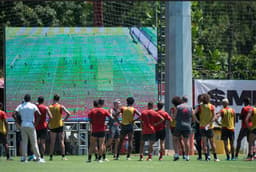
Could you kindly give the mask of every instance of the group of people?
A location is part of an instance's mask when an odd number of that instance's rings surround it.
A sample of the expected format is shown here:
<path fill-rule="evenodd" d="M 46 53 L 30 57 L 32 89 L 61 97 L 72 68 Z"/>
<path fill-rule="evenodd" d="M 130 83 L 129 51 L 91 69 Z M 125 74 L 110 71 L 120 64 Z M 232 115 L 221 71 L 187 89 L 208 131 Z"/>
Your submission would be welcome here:
<path fill-rule="evenodd" d="M 256 108 L 250 107 L 250 98 L 244 100 L 245 105 L 242 109 L 240 117 L 242 121 L 242 126 L 237 141 L 236 153 L 234 146 L 236 115 L 234 110 L 230 108 L 228 99 L 222 99 L 223 109 L 216 113 L 215 108 L 210 102 L 210 96 L 207 94 L 203 94 L 198 97 L 198 104 L 194 108 L 188 104 L 188 99 L 186 96 L 180 97 L 176 96 L 172 98 L 173 107 L 171 108 L 169 113 L 163 110 L 164 103 L 160 102 L 156 104 L 157 108 L 154 109 L 154 102 L 148 102 L 146 109 L 140 112 L 133 106 L 135 102 L 134 97 L 127 97 L 125 106 L 121 106 L 121 102 L 118 98 L 113 102 L 113 106 L 109 109 L 104 109 L 104 100 L 100 99 L 93 102 L 93 108 L 89 111 L 88 116 L 90 124 L 90 135 L 88 159 L 87 162 L 91 162 L 93 153 L 98 162 L 107 161 L 106 154 L 108 149 L 114 147 L 114 159 L 119 161 L 121 148 L 126 137 L 128 137 L 128 146 L 126 158 L 127 160 L 131 159 L 131 154 L 133 147 L 134 122 L 139 120 L 141 125 L 140 154 L 139 159 L 141 162 L 144 158 L 144 146 L 146 141 L 148 141 L 148 156 L 145 160 L 152 161 L 153 144 L 160 140 L 159 160 L 162 160 L 165 153 L 165 142 L 166 132 L 169 128 L 173 136 L 173 144 L 175 153 L 173 160 L 176 161 L 180 159 L 180 153 L 185 161 L 190 161 L 189 154 L 191 146 L 190 138 L 193 131 L 195 135 L 195 143 L 198 154 L 198 160 L 202 160 L 202 155 L 205 154 L 205 160 L 210 161 L 210 146 L 212 150 L 214 161 L 219 161 L 216 152 L 216 148 L 213 137 L 213 123 L 216 122 L 222 127 L 221 132 L 221 138 L 224 142 L 225 150 L 227 156 L 227 160 L 236 160 L 238 156 L 241 145 L 241 140 L 246 136 L 249 144 L 249 151 L 247 160 L 253 160 L 255 150 L 254 143 L 256 139 Z M 44 98 L 40 95 L 36 104 L 31 103 L 31 96 L 26 94 L 23 101 L 15 110 L 13 117 L 21 131 L 22 145 L 22 154 L 21 161 L 26 163 L 28 159 L 27 155 L 28 141 L 30 142 L 32 150 L 35 156 L 33 160 L 39 162 L 44 162 L 45 142 L 48 130 L 50 130 L 50 160 L 53 160 L 54 148 L 57 136 L 60 141 L 61 152 L 63 161 L 68 159 L 65 157 L 64 132 L 64 122 L 71 115 L 67 108 L 59 103 L 60 97 L 56 93 L 53 97 L 53 103 L 49 106 L 44 105 Z M 8 125 L 6 121 L 7 116 L 5 112 L 0 110 L 0 143 L 4 144 L 7 159 L 10 160 L 7 141 Z M 109 139 L 105 140 L 107 132 L 109 135 Z M 106 121 L 108 121 L 108 127 L 106 127 Z M 63 118 L 63 113 L 67 115 Z M 49 120 L 47 123 L 47 115 Z M 0 107 L 2 110 L 2 103 Z"/>

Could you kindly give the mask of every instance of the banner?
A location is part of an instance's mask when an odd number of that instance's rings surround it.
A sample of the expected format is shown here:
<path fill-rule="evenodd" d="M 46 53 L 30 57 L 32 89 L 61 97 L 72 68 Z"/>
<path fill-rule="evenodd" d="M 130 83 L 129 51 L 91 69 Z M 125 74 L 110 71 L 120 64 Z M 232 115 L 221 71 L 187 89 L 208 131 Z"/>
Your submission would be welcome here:
<path fill-rule="evenodd" d="M 195 80 L 194 85 L 195 90 L 194 94 L 195 99 L 194 101 L 196 105 L 197 103 L 197 96 L 203 93 L 208 93 L 211 97 L 211 103 L 215 105 L 217 110 L 221 110 L 222 106 L 221 102 L 223 98 L 227 98 L 229 101 L 229 106 L 234 109 L 236 113 L 240 113 L 241 110 L 243 106 L 243 99 L 247 97 L 251 98 L 251 104 L 256 103 L 256 81 L 254 80 Z"/>
<path fill-rule="evenodd" d="M 256 100 L 256 81 L 254 80 L 194 80 L 194 103 L 198 105 L 197 99 L 198 95 L 205 93 L 209 94 L 211 98 L 211 103 L 215 105 L 216 109 L 216 113 L 220 111 L 219 110 L 223 108 L 222 105 L 222 99 L 227 98 L 229 101 L 229 107 L 233 108 L 238 115 L 239 115 L 243 106 L 243 99 L 247 97 L 251 98 L 251 104 L 255 106 Z M 236 144 L 236 140 L 238 136 L 241 126 L 241 122 L 237 117 L 237 122 L 235 128 L 235 146 Z M 242 142 L 241 151 L 246 154 L 248 150 L 248 145 L 246 139 L 244 138 Z"/>

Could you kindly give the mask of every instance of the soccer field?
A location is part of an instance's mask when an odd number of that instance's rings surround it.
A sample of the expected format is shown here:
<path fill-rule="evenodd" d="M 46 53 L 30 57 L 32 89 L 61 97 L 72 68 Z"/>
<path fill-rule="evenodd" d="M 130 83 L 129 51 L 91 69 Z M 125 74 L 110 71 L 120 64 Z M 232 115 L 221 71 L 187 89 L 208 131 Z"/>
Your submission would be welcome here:
<path fill-rule="evenodd" d="M 51 171 L 58 172 L 69 172 L 73 171 L 78 172 L 118 172 L 116 171 L 125 172 L 155 172 L 159 171 L 164 172 L 224 172 L 252 172 L 256 170 L 256 162 L 254 161 L 248 162 L 241 159 L 234 161 L 227 161 L 223 160 L 219 162 L 209 161 L 210 162 L 202 161 L 197 161 L 196 156 L 192 156 L 189 162 L 181 160 L 174 162 L 172 160 L 172 156 L 168 156 L 162 161 L 158 161 L 156 156 L 153 159 L 153 161 L 138 161 L 139 158 L 134 156 L 130 161 L 125 160 L 125 156 L 121 156 L 121 160 L 118 161 L 112 160 L 108 157 L 111 160 L 108 162 L 99 163 L 94 161 L 91 163 L 87 163 L 84 161 L 88 158 L 84 156 L 68 156 L 69 160 L 65 161 L 60 160 L 60 156 L 55 156 L 53 161 L 48 161 L 45 163 L 39 163 L 33 162 L 23 163 L 19 162 L 19 158 L 17 158 L 13 161 L 7 161 L 1 157 L 0 162 L 0 168 L 1 172 L 42 172 L 53 172 Z M 220 159 L 225 159 L 225 157 L 221 155 Z M 46 161 L 49 157 L 45 157 Z"/>
<path fill-rule="evenodd" d="M 87 112 L 92 106 L 92 100 L 100 98 L 106 99 L 106 107 L 112 106 L 113 99 L 119 98 L 125 105 L 125 99 L 129 96 L 135 97 L 137 109 L 145 108 L 147 101 L 157 101 L 157 89 L 155 73 L 156 60 L 151 56 L 140 42 L 134 43 L 128 28 L 119 27 L 114 28 L 26 28 L 6 28 L 6 108 L 9 115 L 22 100 L 24 94 L 30 93 L 34 102 L 39 95 L 43 95 L 46 99 L 45 103 L 50 104 L 54 93 L 61 95 L 61 101 L 71 112 L 74 119 L 86 117 Z M 156 40 L 156 33 L 151 30 L 147 29 L 147 33 Z"/>

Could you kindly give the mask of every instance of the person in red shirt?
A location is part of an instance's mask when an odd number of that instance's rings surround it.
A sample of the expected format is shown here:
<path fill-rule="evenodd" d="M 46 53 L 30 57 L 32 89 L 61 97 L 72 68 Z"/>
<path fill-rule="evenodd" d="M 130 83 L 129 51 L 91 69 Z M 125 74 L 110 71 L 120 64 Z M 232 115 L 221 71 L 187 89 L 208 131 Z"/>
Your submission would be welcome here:
<path fill-rule="evenodd" d="M 97 139 L 99 143 L 99 153 L 98 160 L 99 162 L 103 162 L 101 159 L 102 155 L 104 154 L 105 146 L 105 133 L 106 129 L 105 122 L 107 117 L 112 118 L 111 114 L 106 110 L 102 108 L 104 104 L 104 100 L 100 99 L 98 101 L 98 107 L 91 109 L 88 115 L 88 118 L 90 122 L 91 126 L 90 146 L 89 149 L 88 162 L 91 162 L 92 153 L 94 152 L 95 148 L 97 145 Z M 104 160 L 104 157 L 103 158 Z"/>
<path fill-rule="evenodd" d="M 4 104 L 0 103 L 0 143 L 2 143 L 5 149 L 6 157 L 7 160 L 11 160 L 10 158 L 8 144 L 7 140 L 8 132 L 8 125 L 7 120 L 6 122 L 7 117 L 6 113 L 2 110 L 3 105 Z"/>
<path fill-rule="evenodd" d="M 155 141 L 161 140 L 160 141 L 160 153 L 159 160 L 160 160 L 164 159 L 162 158 L 164 154 L 165 146 L 166 129 L 166 125 L 170 126 L 170 121 L 171 123 L 172 119 L 168 113 L 163 110 L 163 105 L 165 105 L 161 102 L 158 102 L 157 104 L 157 108 L 156 112 L 157 112 L 164 118 L 164 122 L 160 123 L 159 125 L 155 126 L 156 133 L 156 137 Z"/>
<path fill-rule="evenodd" d="M 244 106 L 241 111 L 240 118 L 241 122 L 242 120 L 242 125 L 238 136 L 236 150 L 235 158 L 237 159 L 238 157 L 241 145 L 241 142 L 244 137 L 248 138 L 247 139 L 248 145 L 249 143 L 249 139 L 250 129 L 248 129 L 252 126 L 252 122 L 250 121 L 248 121 L 248 126 L 247 126 L 245 121 L 248 114 L 253 108 L 250 104 L 251 100 L 248 97 L 243 100 Z"/>
<path fill-rule="evenodd" d="M 45 150 L 45 146 L 48 130 L 48 125 L 46 120 L 46 116 L 47 114 L 50 120 L 52 117 L 52 115 L 49 109 L 45 104 L 44 106 L 44 98 L 43 96 L 39 96 L 37 101 L 39 102 L 36 104 L 41 114 L 40 118 L 35 112 L 35 121 L 39 121 L 37 125 L 36 123 L 36 127 L 37 139 L 38 141 L 40 154 L 42 159 L 43 159 L 44 154 Z"/>
<path fill-rule="evenodd" d="M 145 141 L 149 141 L 149 152 L 147 160 L 152 160 L 153 145 L 155 142 L 155 134 L 156 132 L 155 127 L 164 121 L 164 119 L 160 114 L 153 110 L 153 102 L 149 102 L 148 105 L 148 109 L 144 110 L 141 114 L 140 118 L 142 127 L 142 137 L 140 145 L 140 161 L 144 160 L 143 159 L 143 154 Z"/>

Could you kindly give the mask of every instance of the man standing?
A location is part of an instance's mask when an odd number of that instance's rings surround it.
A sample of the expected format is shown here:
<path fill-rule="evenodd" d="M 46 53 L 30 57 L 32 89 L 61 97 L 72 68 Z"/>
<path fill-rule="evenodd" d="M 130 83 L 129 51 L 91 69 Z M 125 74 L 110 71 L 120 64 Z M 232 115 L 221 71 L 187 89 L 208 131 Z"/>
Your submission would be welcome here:
<path fill-rule="evenodd" d="M 113 118 L 113 120 L 109 119 L 108 126 L 109 124 L 109 138 L 107 143 L 107 147 L 111 147 L 112 149 L 112 143 L 114 138 L 115 145 L 114 148 L 114 158 L 116 158 L 118 148 L 120 133 L 120 124 L 119 120 L 120 116 L 120 107 L 121 103 L 119 99 L 116 99 L 113 103 L 113 109 L 112 107 L 109 111 Z"/>
<path fill-rule="evenodd" d="M 251 101 L 249 97 L 248 99 L 248 97 L 243 100 L 244 106 L 241 111 L 240 118 L 240 119 L 242 123 L 242 125 L 238 136 L 236 150 L 235 158 L 237 159 L 238 157 L 241 145 L 241 142 L 244 137 L 248 138 L 247 139 L 248 145 L 249 143 L 249 139 L 250 129 L 249 129 L 252 125 L 252 123 L 249 119 L 248 124 L 247 126 L 245 121 L 249 112 L 253 110 L 253 108 L 254 107 L 250 106 L 250 101 Z"/>
<path fill-rule="evenodd" d="M 135 101 L 133 97 L 128 97 L 127 100 L 127 106 L 121 108 L 121 113 L 122 119 L 121 124 L 120 141 L 118 147 L 118 152 L 115 160 L 117 160 L 119 159 L 119 155 L 120 153 L 121 147 L 126 136 L 127 134 L 128 136 L 128 145 L 127 160 L 130 160 L 130 156 L 132 149 L 133 143 L 132 145 L 133 137 L 133 124 L 135 120 L 134 119 L 136 113 L 140 118 L 140 112 L 136 109 L 133 106 L 133 105 Z M 137 117 L 136 121 L 138 119 Z"/>
<path fill-rule="evenodd" d="M 189 137 L 192 131 L 191 122 L 192 124 L 192 114 L 193 112 L 192 107 L 187 104 L 188 100 L 188 98 L 184 96 L 183 95 L 182 100 L 183 103 L 177 106 L 176 123 L 176 127 L 174 133 L 176 139 L 174 144 L 179 144 L 179 140 L 181 139 L 181 135 L 184 139 L 185 151 L 185 156 L 184 156 L 186 161 L 189 161 Z M 175 151 L 174 161 L 178 160 L 179 158 L 179 151 L 177 148 Z"/>
<path fill-rule="evenodd" d="M 27 93 L 24 97 L 24 103 L 20 104 L 16 109 L 14 115 L 13 113 L 13 117 L 16 121 L 17 119 L 17 115 L 19 112 L 21 119 L 21 125 L 22 145 L 22 157 L 21 161 L 23 162 L 27 162 L 27 156 L 28 140 L 29 140 L 34 154 L 36 157 L 35 161 L 41 162 L 45 162 L 44 161 L 43 159 L 40 159 L 40 155 L 38 147 L 37 138 L 35 127 L 38 123 L 39 122 L 38 120 L 34 122 L 34 112 L 35 114 L 40 116 L 41 114 L 36 105 L 35 105 L 30 102 L 31 98 L 32 97 L 28 94 Z M 39 119 L 41 118 L 36 118 Z"/>
<path fill-rule="evenodd" d="M 228 98 L 227 100 L 226 98 L 222 100 L 223 105 L 223 109 L 217 114 L 217 118 L 221 117 L 221 127 L 222 125 L 221 133 L 221 138 L 224 142 L 224 146 L 227 158 L 227 160 L 230 160 L 230 152 L 228 147 L 230 144 L 231 154 L 231 160 L 235 160 L 234 153 L 234 145 L 235 127 L 235 112 L 232 108 L 228 107 L 229 103 Z M 229 139 L 229 143 L 228 141 Z"/>
<path fill-rule="evenodd" d="M 0 102 L 0 143 L 2 143 L 5 149 L 6 158 L 7 160 L 11 160 L 10 158 L 8 144 L 7 140 L 8 132 L 8 125 L 7 120 L 6 122 L 7 117 L 6 113 L 2 110 L 3 106 L 2 102 L 1 104 Z"/>
<path fill-rule="evenodd" d="M 141 114 L 140 118 L 142 127 L 142 137 L 140 145 L 140 161 L 144 160 L 143 159 L 143 154 L 145 141 L 149 141 L 149 148 L 148 152 L 149 152 L 147 160 L 150 161 L 152 160 L 153 145 L 155 142 L 155 127 L 164 121 L 164 119 L 160 114 L 153 110 L 153 102 L 149 102 L 148 105 L 148 109 L 144 110 Z"/>
<path fill-rule="evenodd" d="M 38 102 L 37 106 L 41 114 L 40 119 L 36 119 L 39 117 L 36 115 L 35 116 L 36 121 L 39 120 L 39 124 L 36 127 L 37 137 L 39 146 L 39 150 L 41 155 L 42 160 L 45 152 L 45 145 L 48 131 L 46 119 L 46 115 L 48 115 L 48 116 L 51 121 L 52 115 L 48 107 L 43 104 L 44 102 L 44 98 L 43 96 L 39 96 L 38 98 Z"/>
<path fill-rule="evenodd" d="M 245 120 L 246 125 L 249 129 L 250 126 L 249 142 L 249 151 L 248 156 L 246 160 L 249 161 L 255 160 L 254 159 L 253 155 L 254 153 L 254 149 L 256 138 L 256 108 L 252 108 L 249 112 Z"/>
<path fill-rule="evenodd" d="M 172 120 L 169 114 L 163 110 L 163 105 L 165 105 L 161 102 L 158 102 L 157 104 L 157 108 L 156 112 L 160 114 L 164 119 L 164 122 L 160 123 L 159 125 L 155 126 L 156 134 L 155 142 L 156 141 L 160 140 L 160 153 L 159 160 L 163 160 L 163 157 L 165 149 L 165 145 L 166 129 L 166 125 L 169 126 L 170 126 L 170 123 Z"/>
<path fill-rule="evenodd" d="M 215 119 L 215 107 L 210 102 L 210 96 L 207 94 L 202 94 L 201 97 L 202 104 L 201 104 L 197 107 L 193 113 L 193 116 L 196 122 L 198 122 L 200 126 L 200 131 L 202 139 L 203 150 L 205 155 L 205 160 L 209 161 L 210 160 L 208 156 L 207 149 L 207 139 L 209 139 L 212 149 L 214 157 L 214 161 L 219 162 L 217 161 L 221 161 L 217 158 L 216 150 L 216 146 L 213 139 L 214 134 L 213 131 L 213 122 Z M 199 113 L 199 121 L 198 118 L 196 116 L 197 113 Z"/>
<path fill-rule="evenodd" d="M 66 107 L 60 104 L 59 105 L 60 96 L 56 94 L 55 94 L 53 98 L 53 104 L 49 106 L 49 109 L 52 115 L 52 119 L 49 121 L 49 125 L 48 126 L 50 129 L 50 160 L 53 160 L 53 154 L 56 140 L 56 136 L 58 136 L 60 141 L 61 145 L 62 160 L 67 160 L 67 158 L 65 156 L 65 151 L 64 136 L 65 138 L 64 129 L 64 121 L 66 121 L 69 117 L 71 114 L 66 108 Z M 62 119 L 62 116 L 63 110 L 66 114 L 66 115 L 63 121 Z"/>
<path fill-rule="evenodd" d="M 102 108 L 104 104 L 104 100 L 100 99 L 98 101 L 98 107 L 91 109 L 88 115 L 88 118 L 90 122 L 91 126 L 90 146 L 89 149 L 88 162 L 92 162 L 91 161 L 92 154 L 95 149 L 95 148 L 97 145 L 97 140 L 99 143 L 99 148 L 98 153 L 99 151 L 98 160 L 99 162 L 103 162 L 102 159 L 101 159 L 104 153 L 105 145 L 105 130 L 106 132 L 105 122 L 107 117 L 111 118 L 111 117 L 110 113 L 106 110 Z M 105 157 L 102 158 L 105 159 Z"/>

